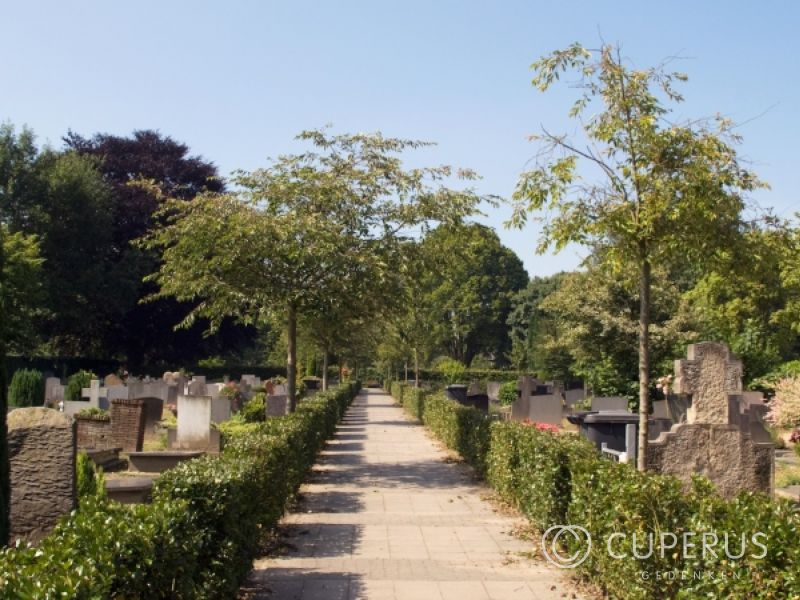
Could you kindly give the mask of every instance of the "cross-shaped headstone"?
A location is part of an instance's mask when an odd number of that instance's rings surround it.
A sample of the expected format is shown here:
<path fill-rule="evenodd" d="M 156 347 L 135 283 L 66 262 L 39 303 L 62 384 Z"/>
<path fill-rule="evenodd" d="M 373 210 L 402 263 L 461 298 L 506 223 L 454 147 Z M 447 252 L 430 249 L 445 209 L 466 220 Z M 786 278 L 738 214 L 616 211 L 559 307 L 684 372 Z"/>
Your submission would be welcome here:
<path fill-rule="evenodd" d="M 742 389 L 742 380 L 743 369 L 741 361 L 733 357 L 725 344 L 713 342 L 702 343 L 689 345 L 686 359 L 675 360 L 675 391 L 680 394 L 692 394 L 692 405 L 687 412 L 687 423 L 702 423 L 725 424 L 730 423 L 730 402 L 729 395 L 740 393 Z"/>
<path fill-rule="evenodd" d="M 106 387 L 101 387 L 99 379 L 92 379 L 89 388 L 82 388 L 82 397 L 88 397 L 90 406 L 97 408 L 102 408 L 100 402 L 100 398 L 106 399 L 108 391 Z"/>

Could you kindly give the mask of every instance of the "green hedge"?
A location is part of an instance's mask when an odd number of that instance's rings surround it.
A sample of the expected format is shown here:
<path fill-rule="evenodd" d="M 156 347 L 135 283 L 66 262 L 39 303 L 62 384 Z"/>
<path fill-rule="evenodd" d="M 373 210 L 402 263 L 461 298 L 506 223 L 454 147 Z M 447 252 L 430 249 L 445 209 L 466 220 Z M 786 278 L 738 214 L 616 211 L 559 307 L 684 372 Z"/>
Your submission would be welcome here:
<path fill-rule="evenodd" d="M 591 552 L 575 572 L 602 588 L 609 597 L 630 600 L 658 598 L 760 598 L 767 599 L 800 598 L 800 512 L 787 501 L 774 501 L 761 494 L 744 493 L 730 502 L 719 497 L 705 478 L 696 478 L 688 494 L 681 481 L 673 477 L 638 472 L 630 466 L 602 459 L 591 444 L 577 436 L 552 433 L 514 422 L 491 422 L 473 408 L 464 407 L 440 394 L 429 396 L 395 383 L 390 389 L 412 416 L 419 418 L 449 447 L 459 452 L 507 502 L 519 509 L 540 532 L 554 525 L 580 525 L 590 532 L 593 542 Z M 667 532 L 680 536 L 694 532 L 696 543 L 703 534 L 730 534 L 732 550 L 737 553 L 741 534 L 765 533 L 766 558 L 752 558 L 749 553 L 760 549 L 750 545 L 745 557 L 737 561 L 727 559 L 723 550 L 694 558 L 684 557 L 681 552 L 655 552 L 648 558 L 638 559 L 633 556 L 633 534 L 637 535 L 637 548 L 646 550 L 648 533 L 658 536 Z M 569 536 L 562 536 L 567 542 L 563 555 L 568 556 L 583 549 Z M 627 558 L 614 558 L 608 554 L 606 542 L 612 534 L 625 534 L 614 539 L 614 553 Z"/>
<path fill-rule="evenodd" d="M 154 491 L 153 504 L 128 506 L 107 502 L 85 502 L 80 510 L 65 518 L 37 548 L 6 549 L 0 556 L 0 598 L 48 600 L 58 598 L 84 599 L 107 598 L 143 599 L 234 598 L 249 569 L 263 533 L 274 527 L 323 446 L 360 387 L 355 382 L 300 402 L 296 413 L 264 422 L 227 428 L 223 431 L 224 449 L 221 454 L 186 462 L 160 476 Z"/>
<path fill-rule="evenodd" d="M 8 391 L 8 405 L 14 407 L 20 407 L 41 406 L 44 401 L 45 386 L 43 377 L 40 371 L 33 369 L 20 369 L 15 371 L 10 383 Z"/>

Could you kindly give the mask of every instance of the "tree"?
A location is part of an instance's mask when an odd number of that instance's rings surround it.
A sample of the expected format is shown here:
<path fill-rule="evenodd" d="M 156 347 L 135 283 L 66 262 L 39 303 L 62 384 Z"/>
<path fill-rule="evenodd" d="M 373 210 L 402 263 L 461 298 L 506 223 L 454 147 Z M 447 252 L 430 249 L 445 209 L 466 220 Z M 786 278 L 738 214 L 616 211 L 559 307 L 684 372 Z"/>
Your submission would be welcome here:
<path fill-rule="evenodd" d="M 564 278 L 564 272 L 545 277 L 533 277 L 525 288 L 516 293 L 512 299 L 512 308 L 507 320 L 511 342 L 511 350 L 508 355 L 510 363 L 518 370 L 532 369 L 544 378 L 561 379 L 566 378 L 566 369 L 544 364 L 549 361 L 551 353 L 542 354 L 541 349 L 542 343 L 546 336 L 554 331 L 555 325 L 545 312 L 541 308 L 542 301 L 559 288 Z"/>
<path fill-rule="evenodd" d="M 430 314 L 428 318 L 437 346 L 452 358 L 469 365 L 477 354 L 486 354 L 496 363 L 504 363 L 511 346 L 506 323 L 512 307 L 512 297 L 527 284 L 528 277 L 520 259 L 510 250 L 502 246 L 496 233 L 485 225 L 472 224 L 439 226 L 421 242 L 421 252 L 425 255 L 427 268 L 417 276 L 421 277 L 425 298 L 422 303 Z"/>
<path fill-rule="evenodd" d="M 0 224 L 0 243 L 4 258 L 2 267 L 2 315 L 5 347 L 9 351 L 19 353 L 30 353 L 36 346 L 38 332 L 34 325 L 43 306 L 42 281 L 41 275 L 43 260 L 40 255 L 37 237 L 19 232 L 11 234 L 5 224 Z"/>
<path fill-rule="evenodd" d="M 192 202 L 171 198 L 159 214 L 166 225 L 152 230 L 143 240 L 144 247 L 161 252 L 162 263 L 152 279 L 160 287 L 154 298 L 171 296 L 195 306 L 183 323 L 188 326 L 198 317 L 208 318 L 213 329 L 226 317 L 234 317 L 246 323 L 256 323 L 276 314 L 283 318 L 287 333 L 287 378 L 290 398 L 295 396 L 297 324 L 299 315 L 326 314 L 328 303 L 354 303 L 362 299 L 350 297 L 354 281 L 367 281 L 378 291 L 395 281 L 400 255 L 398 251 L 409 227 L 422 226 L 433 220 L 457 219 L 472 213 L 480 198 L 470 190 L 453 191 L 442 183 L 454 173 L 449 167 L 403 169 L 399 154 L 424 144 L 374 135 L 329 135 L 324 131 L 307 131 L 298 136 L 315 147 L 307 153 L 279 157 L 267 168 L 235 175 L 236 191 L 228 193 L 204 193 Z M 465 170 L 458 175 L 469 180 L 475 175 Z"/>
<path fill-rule="evenodd" d="M 7 544 L 10 532 L 10 519 L 9 521 L 11 499 L 10 476 L 10 466 L 8 452 L 6 419 L 7 415 L 7 377 L 5 360 L 6 356 L 6 342 L 5 293 L 6 287 L 4 274 L 6 262 L 5 255 L 5 227 L 0 226 L 0 377 L 0 546 Z"/>
<path fill-rule="evenodd" d="M 107 354 L 123 357 L 133 366 L 163 362 L 175 364 L 224 353 L 252 343 L 255 333 L 253 329 L 236 326 L 230 322 L 222 323 L 215 336 L 205 336 L 202 322 L 191 328 L 174 331 L 173 326 L 187 315 L 192 307 L 167 297 L 146 304 L 137 301 L 157 290 L 152 283 L 143 282 L 144 277 L 157 269 L 158 260 L 156 253 L 146 251 L 130 243 L 158 224 L 155 214 L 159 206 L 159 194 L 188 201 L 204 191 L 222 192 L 225 186 L 214 164 L 190 153 L 188 146 L 156 131 L 139 129 L 128 136 L 97 134 L 88 138 L 70 131 L 64 139 L 67 149 L 94 160 L 105 182 L 110 186 L 111 200 L 109 232 L 111 236 L 106 253 L 114 268 L 112 280 L 115 288 L 125 289 L 129 301 L 120 315 L 106 326 L 111 333 L 105 341 Z M 141 181 L 151 182 L 156 186 L 138 185 Z"/>
<path fill-rule="evenodd" d="M 564 72 L 573 71 L 581 77 L 579 85 L 583 92 L 570 111 L 570 116 L 578 119 L 589 144 L 543 131 L 543 159 L 522 175 L 514 194 L 515 209 L 511 224 L 524 224 L 527 212 L 547 211 L 551 214 L 543 229 L 539 247 L 540 252 L 553 245 L 558 251 L 570 243 L 589 243 L 602 247 L 602 259 L 609 268 L 638 275 L 639 303 L 638 350 L 639 407 L 640 411 L 638 469 L 645 470 L 647 457 L 650 361 L 650 299 L 653 265 L 685 261 L 705 263 L 717 248 L 732 243 L 740 232 L 744 193 L 762 185 L 753 173 L 741 166 L 733 145 L 739 141 L 729 121 L 717 118 L 716 125 L 709 121 L 671 122 L 665 103 L 682 101 L 673 83 L 686 80 L 685 74 L 667 72 L 662 66 L 643 70 L 627 67 L 619 49 L 606 45 L 593 53 L 577 44 L 539 59 L 533 65 L 535 86 L 545 92 Z M 585 165 L 587 177 L 591 169 L 600 176 L 591 180 L 578 175 L 578 164 Z M 589 110 L 595 111 L 584 120 Z"/>

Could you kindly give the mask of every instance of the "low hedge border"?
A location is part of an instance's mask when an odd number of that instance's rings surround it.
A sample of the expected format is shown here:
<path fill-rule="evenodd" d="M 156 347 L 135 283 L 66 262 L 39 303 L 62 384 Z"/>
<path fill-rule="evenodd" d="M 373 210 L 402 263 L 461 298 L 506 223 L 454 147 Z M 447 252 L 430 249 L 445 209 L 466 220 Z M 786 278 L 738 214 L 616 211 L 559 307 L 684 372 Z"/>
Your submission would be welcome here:
<path fill-rule="evenodd" d="M 262 535 L 276 525 L 320 450 L 360 388 L 358 383 L 346 384 L 299 403 L 297 412 L 261 423 L 230 428 L 223 433 L 224 449 L 219 456 L 208 456 L 182 464 L 161 476 L 155 486 L 152 504 L 128 506 L 99 501 L 82 502 L 81 508 L 62 520 L 52 533 L 36 547 L 6 548 L 0 555 L 0 598 L 26 600 L 123 598 L 128 599 L 213 599 L 234 597 L 249 571 Z"/>
<path fill-rule="evenodd" d="M 393 381 L 386 386 L 410 415 L 422 421 L 445 445 L 459 452 L 507 502 L 519 509 L 540 532 L 556 525 L 580 525 L 590 532 L 593 543 L 587 559 L 574 571 L 599 586 L 609 597 L 630 600 L 661 598 L 750 598 L 769 599 L 800 598 L 800 512 L 787 501 L 771 499 L 761 494 L 744 493 L 730 501 L 719 498 L 706 478 L 696 477 L 688 494 L 681 481 L 673 477 L 639 472 L 629 466 L 603 459 L 589 442 L 576 436 L 556 434 L 514 422 L 492 422 L 478 410 L 460 405 L 441 394 L 429 395 Z M 742 534 L 749 540 L 757 531 L 766 534 L 760 541 L 766 548 L 766 557 L 754 558 L 763 551 L 751 545 L 741 560 L 729 560 L 722 549 L 692 558 L 672 550 L 660 552 L 657 543 L 662 534 L 689 535 L 697 544 L 704 534 L 729 535 L 732 554 L 739 554 Z M 648 558 L 637 559 L 633 555 L 634 533 L 640 554 L 647 554 L 649 533 L 655 535 L 656 549 Z M 562 536 L 567 540 L 565 556 L 585 549 L 570 536 Z M 625 558 L 613 558 L 607 551 L 607 540 L 614 534 L 614 553 Z"/>

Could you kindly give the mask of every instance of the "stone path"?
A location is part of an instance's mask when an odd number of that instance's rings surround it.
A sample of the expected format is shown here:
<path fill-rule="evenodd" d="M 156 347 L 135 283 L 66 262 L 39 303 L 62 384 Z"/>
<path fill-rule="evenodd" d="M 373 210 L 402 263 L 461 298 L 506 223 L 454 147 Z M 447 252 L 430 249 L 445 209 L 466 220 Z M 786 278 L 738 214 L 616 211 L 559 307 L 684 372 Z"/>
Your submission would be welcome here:
<path fill-rule="evenodd" d="M 509 534 L 521 521 L 494 511 L 489 503 L 481 498 L 488 490 L 472 481 L 466 468 L 448 461 L 448 454 L 437 447 L 421 426 L 410 422 L 384 391 L 367 390 L 357 398 L 322 455 L 309 482 L 301 488 L 302 500 L 296 511 L 283 519 L 285 552 L 256 561 L 253 573 L 243 595 L 248 598 L 291 600 L 479 600 L 516 600 L 577 598 L 559 570 L 542 561 L 532 561 L 523 554 L 535 551 L 534 543 L 517 539 Z"/>

